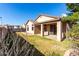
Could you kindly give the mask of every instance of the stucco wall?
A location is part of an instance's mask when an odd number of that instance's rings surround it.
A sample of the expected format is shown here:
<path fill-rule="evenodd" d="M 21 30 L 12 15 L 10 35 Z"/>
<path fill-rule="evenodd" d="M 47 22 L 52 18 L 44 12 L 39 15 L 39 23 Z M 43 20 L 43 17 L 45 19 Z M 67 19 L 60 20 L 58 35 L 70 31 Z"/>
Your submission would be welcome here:
<path fill-rule="evenodd" d="M 26 33 L 29 34 L 34 34 L 34 30 L 32 30 L 32 25 L 34 25 L 34 23 L 30 21 L 26 24 Z M 29 27 L 29 31 L 27 31 L 27 24 Z"/>

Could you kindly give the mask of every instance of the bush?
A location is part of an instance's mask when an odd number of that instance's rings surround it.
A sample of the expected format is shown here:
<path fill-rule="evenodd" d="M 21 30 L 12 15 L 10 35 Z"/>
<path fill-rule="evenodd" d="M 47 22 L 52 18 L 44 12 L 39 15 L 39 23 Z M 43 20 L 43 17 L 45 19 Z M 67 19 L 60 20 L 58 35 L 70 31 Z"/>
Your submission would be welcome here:
<path fill-rule="evenodd" d="M 77 25 L 73 25 L 71 29 L 69 29 L 71 30 L 67 32 L 66 35 L 68 38 L 69 36 L 69 39 L 75 40 L 79 39 L 79 24 L 75 24 Z"/>

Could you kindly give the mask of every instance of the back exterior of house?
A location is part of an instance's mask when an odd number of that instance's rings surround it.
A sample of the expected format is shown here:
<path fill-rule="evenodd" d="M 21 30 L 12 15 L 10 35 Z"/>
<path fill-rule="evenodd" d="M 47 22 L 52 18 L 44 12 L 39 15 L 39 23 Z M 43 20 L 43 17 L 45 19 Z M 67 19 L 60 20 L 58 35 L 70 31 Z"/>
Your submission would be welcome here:
<path fill-rule="evenodd" d="M 32 21 L 28 21 L 26 24 L 26 33 L 28 34 L 32 34 L 32 35 L 36 34 L 42 36 L 44 36 L 51 39 L 55 39 L 59 41 L 60 41 L 65 37 L 66 29 L 66 23 L 63 23 L 60 18 L 61 17 L 53 17 L 44 15 L 40 15 L 34 22 Z"/>

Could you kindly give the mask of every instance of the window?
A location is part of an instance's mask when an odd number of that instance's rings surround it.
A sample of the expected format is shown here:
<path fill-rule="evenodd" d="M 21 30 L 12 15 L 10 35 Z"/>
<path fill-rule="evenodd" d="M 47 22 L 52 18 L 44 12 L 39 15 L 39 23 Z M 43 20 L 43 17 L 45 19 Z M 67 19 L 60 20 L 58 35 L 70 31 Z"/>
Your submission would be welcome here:
<path fill-rule="evenodd" d="M 29 26 L 27 24 L 27 31 L 29 31 Z"/>
<path fill-rule="evenodd" d="M 34 30 L 34 25 L 32 25 L 32 30 Z"/>

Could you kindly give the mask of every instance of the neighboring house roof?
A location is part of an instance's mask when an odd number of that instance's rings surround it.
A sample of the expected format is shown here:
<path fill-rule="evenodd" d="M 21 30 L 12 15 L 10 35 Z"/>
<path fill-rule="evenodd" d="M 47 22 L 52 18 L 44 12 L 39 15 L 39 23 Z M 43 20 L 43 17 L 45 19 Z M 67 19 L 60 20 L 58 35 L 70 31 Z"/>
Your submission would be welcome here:
<path fill-rule="evenodd" d="M 34 21 L 35 25 L 37 23 L 42 23 L 51 21 L 55 21 L 60 20 L 60 17 L 54 16 L 49 16 L 45 15 L 42 15 L 38 16 L 38 18 Z"/>
<path fill-rule="evenodd" d="M 34 23 L 34 21 L 33 20 L 29 20 L 26 22 L 26 26 L 29 21 Z"/>

